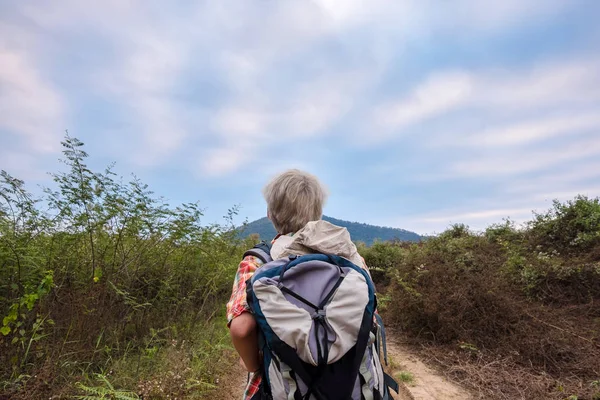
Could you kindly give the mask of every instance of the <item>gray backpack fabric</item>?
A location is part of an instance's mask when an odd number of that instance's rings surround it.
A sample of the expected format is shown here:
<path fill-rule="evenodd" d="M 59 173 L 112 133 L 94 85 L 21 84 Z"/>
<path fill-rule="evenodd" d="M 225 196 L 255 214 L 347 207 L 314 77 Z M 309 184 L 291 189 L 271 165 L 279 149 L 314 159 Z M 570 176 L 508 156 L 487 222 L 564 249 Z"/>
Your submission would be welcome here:
<path fill-rule="evenodd" d="M 260 346 L 263 353 L 263 384 L 254 399 L 295 400 L 313 399 L 318 400 L 370 400 L 391 399 L 389 388 L 399 391 L 397 385 L 383 370 L 380 360 L 380 344 L 383 343 L 385 352 L 385 333 L 381 319 L 375 312 L 377 305 L 374 286 L 368 273 L 348 260 L 334 255 L 316 254 L 289 257 L 278 260 L 271 260 L 268 246 L 264 243 L 245 253 L 260 257 L 265 263 L 247 283 L 247 300 L 258 324 L 261 340 Z"/>

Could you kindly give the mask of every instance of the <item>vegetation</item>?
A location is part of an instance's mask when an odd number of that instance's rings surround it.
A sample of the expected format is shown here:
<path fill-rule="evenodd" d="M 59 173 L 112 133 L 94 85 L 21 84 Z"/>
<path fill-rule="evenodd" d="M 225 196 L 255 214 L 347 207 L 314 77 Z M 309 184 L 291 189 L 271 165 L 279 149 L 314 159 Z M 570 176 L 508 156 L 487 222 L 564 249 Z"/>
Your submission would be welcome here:
<path fill-rule="evenodd" d="M 361 250 L 368 264 L 377 271 L 378 287 L 383 292 L 385 315 L 388 324 L 394 325 L 423 348 L 423 354 L 442 366 L 452 378 L 470 387 L 483 398 L 506 399 L 600 399 L 600 302 L 600 200 L 580 196 L 564 203 L 554 202 L 552 209 L 542 214 L 536 214 L 531 222 L 519 229 L 510 221 L 495 225 L 480 233 L 471 232 L 465 225 L 456 225 L 438 236 L 419 244 L 381 243 Z"/>
<path fill-rule="evenodd" d="M 197 398 L 210 390 L 228 344 L 222 312 L 231 288 L 231 280 L 243 251 L 249 244 L 242 243 L 230 222 L 237 210 L 232 209 L 223 225 L 203 226 L 200 222 L 202 212 L 196 203 L 171 207 L 135 178 L 125 183 L 108 168 L 102 172 L 93 172 L 86 164 L 87 155 L 80 140 L 67 136 L 62 144 L 66 171 L 53 174 L 54 188 L 45 190 L 43 199 L 34 199 L 22 182 L 2 170 L 0 179 L 0 394 L 12 399 L 63 398 L 70 396 L 89 399 L 123 398 L 163 399 L 168 394 L 173 398 Z"/>
<path fill-rule="evenodd" d="M 402 382 L 409 385 L 413 384 L 415 380 L 414 376 L 411 372 L 407 371 L 401 371 L 394 375 L 398 381 Z"/>
<path fill-rule="evenodd" d="M 323 219 L 335 225 L 347 228 L 353 240 L 365 243 L 366 245 L 370 245 L 377 241 L 404 241 L 417 242 L 423 239 L 416 233 L 401 229 L 377 226 L 361 223 L 351 222 L 333 218 L 323 215 Z M 244 237 L 254 234 L 258 235 L 263 240 L 271 240 L 276 234 L 275 230 L 271 222 L 265 217 L 247 224 L 240 233 Z"/>
<path fill-rule="evenodd" d="M 107 399 L 191 399 L 205 397 L 215 386 L 216 376 L 227 368 L 229 343 L 222 315 L 239 258 L 257 237 L 242 238 L 232 221 L 237 209 L 232 208 L 222 225 L 203 226 L 198 203 L 171 207 L 136 178 L 126 183 L 109 169 L 97 173 L 88 168 L 82 142 L 67 135 L 63 143 L 65 171 L 53 174 L 54 184 L 39 200 L 26 191 L 24 183 L 2 170 L 0 178 L 0 398 L 23 399 L 54 398 Z M 536 215 L 526 226 L 518 228 L 510 220 L 490 227 L 479 234 L 460 224 L 435 237 L 419 242 L 392 241 L 357 244 L 380 290 L 379 305 L 388 323 L 419 345 L 422 354 L 441 366 L 450 377 L 471 388 L 482 399 L 600 399 L 600 200 L 580 196 L 566 203 L 555 202 L 549 211 Z M 409 374 L 399 379 L 410 381 Z"/>

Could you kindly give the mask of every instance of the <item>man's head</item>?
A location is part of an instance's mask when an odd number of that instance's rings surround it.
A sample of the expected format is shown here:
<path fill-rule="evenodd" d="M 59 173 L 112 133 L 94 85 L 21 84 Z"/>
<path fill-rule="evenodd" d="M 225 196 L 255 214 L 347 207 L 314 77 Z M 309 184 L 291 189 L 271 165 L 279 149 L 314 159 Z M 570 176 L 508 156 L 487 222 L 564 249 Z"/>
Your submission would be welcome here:
<path fill-rule="evenodd" d="M 292 169 L 282 173 L 269 182 L 263 190 L 268 209 L 268 216 L 278 233 L 285 234 L 295 232 L 305 226 L 307 222 L 321 219 L 323 205 L 327 196 L 326 190 L 320 183 L 316 177 L 308 173 L 296 169 Z"/>

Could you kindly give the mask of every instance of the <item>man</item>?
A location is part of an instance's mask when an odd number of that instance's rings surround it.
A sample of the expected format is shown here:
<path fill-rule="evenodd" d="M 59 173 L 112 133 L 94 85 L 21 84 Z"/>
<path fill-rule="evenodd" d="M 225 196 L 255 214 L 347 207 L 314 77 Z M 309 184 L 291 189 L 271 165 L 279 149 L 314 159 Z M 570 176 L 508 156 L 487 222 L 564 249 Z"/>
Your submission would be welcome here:
<path fill-rule="evenodd" d="M 277 235 L 273 240 L 270 252 L 272 259 L 276 260 L 292 255 L 299 255 L 315 253 L 333 254 L 341 257 L 366 270 L 364 259 L 359 255 L 355 246 L 352 242 L 346 228 L 338 227 L 322 220 L 322 208 L 327 196 L 326 191 L 315 176 L 295 169 L 286 171 L 273 179 L 263 190 L 264 197 L 267 203 L 267 215 L 277 231 Z M 254 255 L 247 255 L 241 262 L 237 271 L 230 300 L 227 305 L 227 319 L 233 344 L 240 356 L 242 364 L 251 375 L 244 395 L 245 399 L 250 400 L 258 392 L 263 378 L 261 368 L 261 359 L 258 342 L 257 323 L 249 308 L 246 297 L 246 283 L 264 263 L 260 258 Z"/>

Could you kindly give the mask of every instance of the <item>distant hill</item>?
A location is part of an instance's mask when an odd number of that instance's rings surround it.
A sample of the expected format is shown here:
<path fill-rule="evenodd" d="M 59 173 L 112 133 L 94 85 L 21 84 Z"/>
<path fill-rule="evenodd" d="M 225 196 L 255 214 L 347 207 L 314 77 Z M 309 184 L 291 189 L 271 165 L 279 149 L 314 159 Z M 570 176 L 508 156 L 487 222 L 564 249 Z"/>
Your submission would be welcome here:
<path fill-rule="evenodd" d="M 323 219 L 335 225 L 347 228 L 353 241 L 361 241 L 370 246 L 375 240 L 385 241 L 396 240 L 416 242 L 422 240 L 421 236 L 413 232 L 397 228 L 384 227 L 355 222 L 351 222 L 323 216 Z M 262 240 L 270 240 L 277 234 L 268 218 L 264 217 L 255 221 L 248 223 L 242 233 L 244 237 L 254 234 L 258 234 Z"/>

